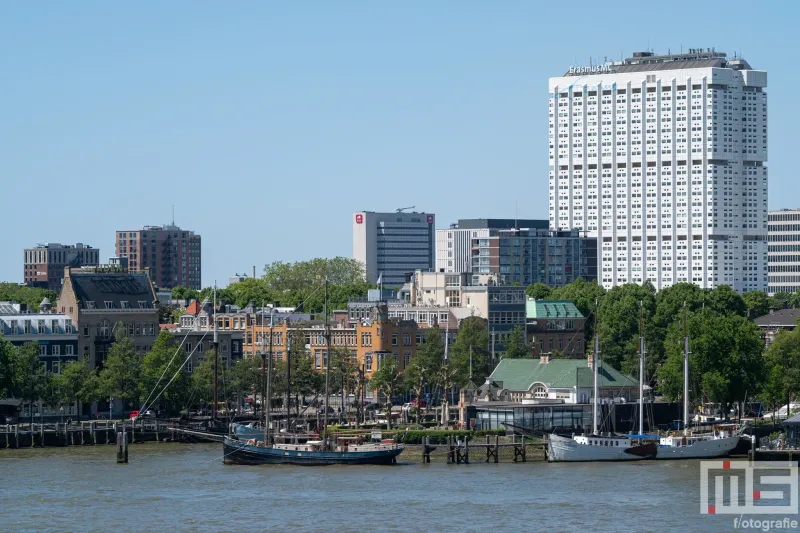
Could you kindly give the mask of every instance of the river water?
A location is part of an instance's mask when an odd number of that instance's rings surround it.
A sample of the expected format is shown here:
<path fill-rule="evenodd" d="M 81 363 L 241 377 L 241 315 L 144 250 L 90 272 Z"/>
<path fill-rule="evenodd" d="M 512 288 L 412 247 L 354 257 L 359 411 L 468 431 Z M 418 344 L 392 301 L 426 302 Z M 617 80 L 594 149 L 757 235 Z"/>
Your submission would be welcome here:
<path fill-rule="evenodd" d="M 456 465 L 404 462 L 392 467 L 341 467 L 243 466 L 223 465 L 221 445 L 194 445 L 155 443 L 131 445 L 129 465 L 116 465 L 113 446 L 54 448 L 0 451 L 0 531 L 121 531 L 350 532 L 440 532 L 617 531 L 732 531 L 733 517 L 700 515 L 698 461 L 597 464 L 548 464 L 544 462 Z"/>

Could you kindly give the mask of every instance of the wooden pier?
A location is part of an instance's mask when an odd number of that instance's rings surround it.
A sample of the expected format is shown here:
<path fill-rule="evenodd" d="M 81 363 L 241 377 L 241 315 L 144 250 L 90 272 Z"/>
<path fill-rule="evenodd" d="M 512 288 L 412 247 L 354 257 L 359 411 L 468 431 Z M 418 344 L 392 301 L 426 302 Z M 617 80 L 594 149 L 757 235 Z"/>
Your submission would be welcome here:
<path fill-rule="evenodd" d="M 14 449 L 44 447 L 56 447 L 90 445 L 116 445 L 118 433 L 123 433 L 127 443 L 158 442 L 162 441 L 181 442 L 210 442 L 223 440 L 214 434 L 180 426 L 174 422 L 155 420 L 151 421 L 138 421 L 134 424 L 129 421 L 86 421 L 78 423 L 26 424 L 4 425 L 0 426 L 0 449 Z"/>

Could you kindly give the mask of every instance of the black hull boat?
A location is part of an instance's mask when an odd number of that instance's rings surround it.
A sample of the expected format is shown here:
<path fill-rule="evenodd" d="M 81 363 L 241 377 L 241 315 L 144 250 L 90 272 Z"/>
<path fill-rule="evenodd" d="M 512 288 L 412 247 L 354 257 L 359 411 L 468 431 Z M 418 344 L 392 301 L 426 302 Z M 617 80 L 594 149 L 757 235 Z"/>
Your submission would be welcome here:
<path fill-rule="evenodd" d="M 388 465 L 395 464 L 397 456 L 404 450 L 403 445 L 394 443 L 370 444 L 354 446 L 346 450 L 327 451 L 315 443 L 297 444 L 276 444 L 269 447 L 261 446 L 251 441 L 246 442 L 226 437 L 223 444 L 224 450 L 224 462 L 228 464 L 255 465 L 279 464 L 317 466 L 338 465 Z"/>

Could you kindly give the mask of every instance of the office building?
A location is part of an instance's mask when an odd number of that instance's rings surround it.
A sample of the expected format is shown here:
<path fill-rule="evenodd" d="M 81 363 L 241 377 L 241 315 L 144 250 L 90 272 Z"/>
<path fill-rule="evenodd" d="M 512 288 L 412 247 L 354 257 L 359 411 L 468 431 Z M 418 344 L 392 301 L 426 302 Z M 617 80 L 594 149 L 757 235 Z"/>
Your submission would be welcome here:
<path fill-rule="evenodd" d="M 146 226 L 140 230 L 116 231 L 116 256 L 128 258 L 128 269 L 132 272 L 139 272 L 149 269 L 151 278 L 159 288 L 171 288 L 182 286 L 196 290 L 201 290 L 201 236 L 191 231 L 184 230 L 172 224 L 161 226 Z"/>
<path fill-rule="evenodd" d="M 405 212 L 401 209 L 393 213 L 380 213 L 365 211 L 353 213 L 353 257 L 364 264 L 367 283 L 377 283 L 379 277 L 386 288 L 402 286 L 409 275 L 418 269 L 431 270 L 435 265 L 434 250 L 435 215 L 428 213 Z"/>
<path fill-rule="evenodd" d="M 480 275 L 497 274 L 499 282 L 503 284 L 520 284 L 524 286 L 539 282 L 555 287 L 561 286 L 581 278 L 588 281 L 597 279 L 597 242 L 595 238 L 587 237 L 577 230 L 513 229 L 511 230 L 490 230 L 487 236 L 480 238 L 471 238 L 471 271 L 474 278 Z"/>
<path fill-rule="evenodd" d="M 768 292 L 772 294 L 782 292 L 795 293 L 800 287 L 800 209 L 784 209 L 776 211 L 770 211 L 768 215 L 768 231 L 769 247 L 768 254 L 769 276 Z"/>
<path fill-rule="evenodd" d="M 692 282 L 707 289 L 726 284 L 740 292 L 767 289 L 767 72 L 753 69 L 744 59 L 709 50 L 690 49 L 688 53 L 663 55 L 642 51 L 623 61 L 570 69 L 563 75 L 549 79 L 549 138 L 550 226 L 555 229 L 579 229 L 598 239 L 600 282 L 607 288 L 623 283 L 651 281 L 658 290 L 679 282 Z"/>
<path fill-rule="evenodd" d="M 65 245 L 58 243 L 45 243 L 24 250 L 24 284 L 59 292 L 61 288 L 64 268 L 68 266 L 72 267 L 91 266 L 99 264 L 99 250 L 90 246 L 79 243 L 72 245 Z"/>
<path fill-rule="evenodd" d="M 436 230 L 436 270 L 440 272 L 456 273 L 470 272 L 472 268 L 472 239 L 488 238 L 490 230 L 509 230 L 522 228 L 539 229 L 548 229 L 548 220 L 508 219 L 459 219 L 457 223 L 453 224 L 447 229 Z"/>
<path fill-rule="evenodd" d="M 64 273 L 64 284 L 58 302 L 61 313 L 69 317 L 78 333 L 78 354 L 93 368 L 102 368 L 112 345 L 122 332 L 132 339 L 136 352 L 143 355 L 151 349 L 159 329 L 159 317 L 156 292 L 147 273 L 130 273 L 117 266 L 101 265 L 96 267 L 74 268 L 66 267 Z"/>

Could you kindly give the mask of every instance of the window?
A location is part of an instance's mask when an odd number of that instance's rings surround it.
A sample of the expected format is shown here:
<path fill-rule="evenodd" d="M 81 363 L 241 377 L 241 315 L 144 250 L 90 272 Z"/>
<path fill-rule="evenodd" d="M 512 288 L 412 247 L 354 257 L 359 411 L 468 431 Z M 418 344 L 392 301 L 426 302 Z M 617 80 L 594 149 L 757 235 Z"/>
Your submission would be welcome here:
<path fill-rule="evenodd" d="M 42 356 L 46 356 L 47 354 L 47 345 L 43 344 L 39 345 L 39 355 Z"/>
<path fill-rule="evenodd" d="M 423 344 L 424 340 L 423 341 L 423 336 L 421 333 L 417 333 L 416 336 L 416 343 L 418 346 Z"/>
<path fill-rule="evenodd" d="M 88 310 L 93 310 L 95 309 L 95 305 L 94 301 L 85 301 L 85 308 Z"/>
<path fill-rule="evenodd" d="M 24 334 L 30 334 L 31 332 L 31 321 L 29 320 L 25 320 L 24 323 Z"/>
<path fill-rule="evenodd" d="M 149 308 L 150 307 L 148 302 L 146 301 L 138 301 L 138 305 L 140 309 L 142 309 Z"/>
<path fill-rule="evenodd" d="M 114 309 L 114 302 L 112 301 L 104 301 L 105 309 Z"/>
<path fill-rule="evenodd" d="M 58 320 L 52 320 L 51 323 L 51 333 L 53 333 L 54 334 L 59 332 L 59 324 Z"/>
<path fill-rule="evenodd" d="M 225 353 L 228 351 L 228 346 L 227 342 L 222 342 L 221 344 L 222 348 L 222 352 Z"/>
<path fill-rule="evenodd" d="M 184 346 L 186 354 L 187 353 L 191 353 L 192 351 L 192 344 L 191 342 L 187 342 Z"/>
<path fill-rule="evenodd" d="M 373 360 L 373 355 L 368 353 L 365 357 L 364 361 L 365 369 L 366 371 L 370 371 L 372 370 Z"/>
<path fill-rule="evenodd" d="M 392 344 L 393 346 L 397 346 L 398 344 L 398 334 L 396 333 L 392 333 Z"/>
<path fill-rule="evenodd" d="M 18 334 L 18 324 L 17 320 L 11 320 L 10 322 L 11 334 L 13 335 Z"/>
<path fill-rule="evenodd" d="M 87 325 L 85 325 L 84 328 L 83 336 L 85 337 L 89 337 L 89 326 Z"/>
<path fill-rule="evenodd" d="M 155 327 L 154 323 L 150 323 L 146 326 L 148 326 L 148 334 L 151 336 L 155 336 Z"/>
<path fill-rule="evenodd" d="M 52 373 L 56 374 L 60 374 L 60 369 L 61 371 L 60 365 L 60 361 L 53 361 L 52 363 L 51 370 L 52 368 Z"/>
<path fill-rule="evenodd" d="M 73 356 L 74 354 L 74 346 L 72 345 L 66 345 L 65 348 L 65 355 L 69 356 Z"/>
<path fill-rule="evenodd" d="M 69 334 L 73 333 L 73 325 L 71 320 L 66 318 L 65 323 L 65 334 Z"/>
<path fill-rule="evenodd" d="M 135 335 L 137 336 L 141 335 L 141 329 L 142 331 L 141 324 L 142 323 L 135 323 Z"/>
<path fill-rule="evenodd" d="M 45 321 L 46 320 L 38 320 L 37 323 L 37 334 L 42 335 L 42 334 L 46 334 Z"/>
<path fill-rule="evenodd" d="M 130 305 L 128 301 L 120 301 L 120 308 L 123 309 L 130 309 Z"/>
<path fill-rule="evenodd" d="M 52 355 L 56 356 L 60 356 L 60 345 L 53 345 L 52 348 Z"/>

